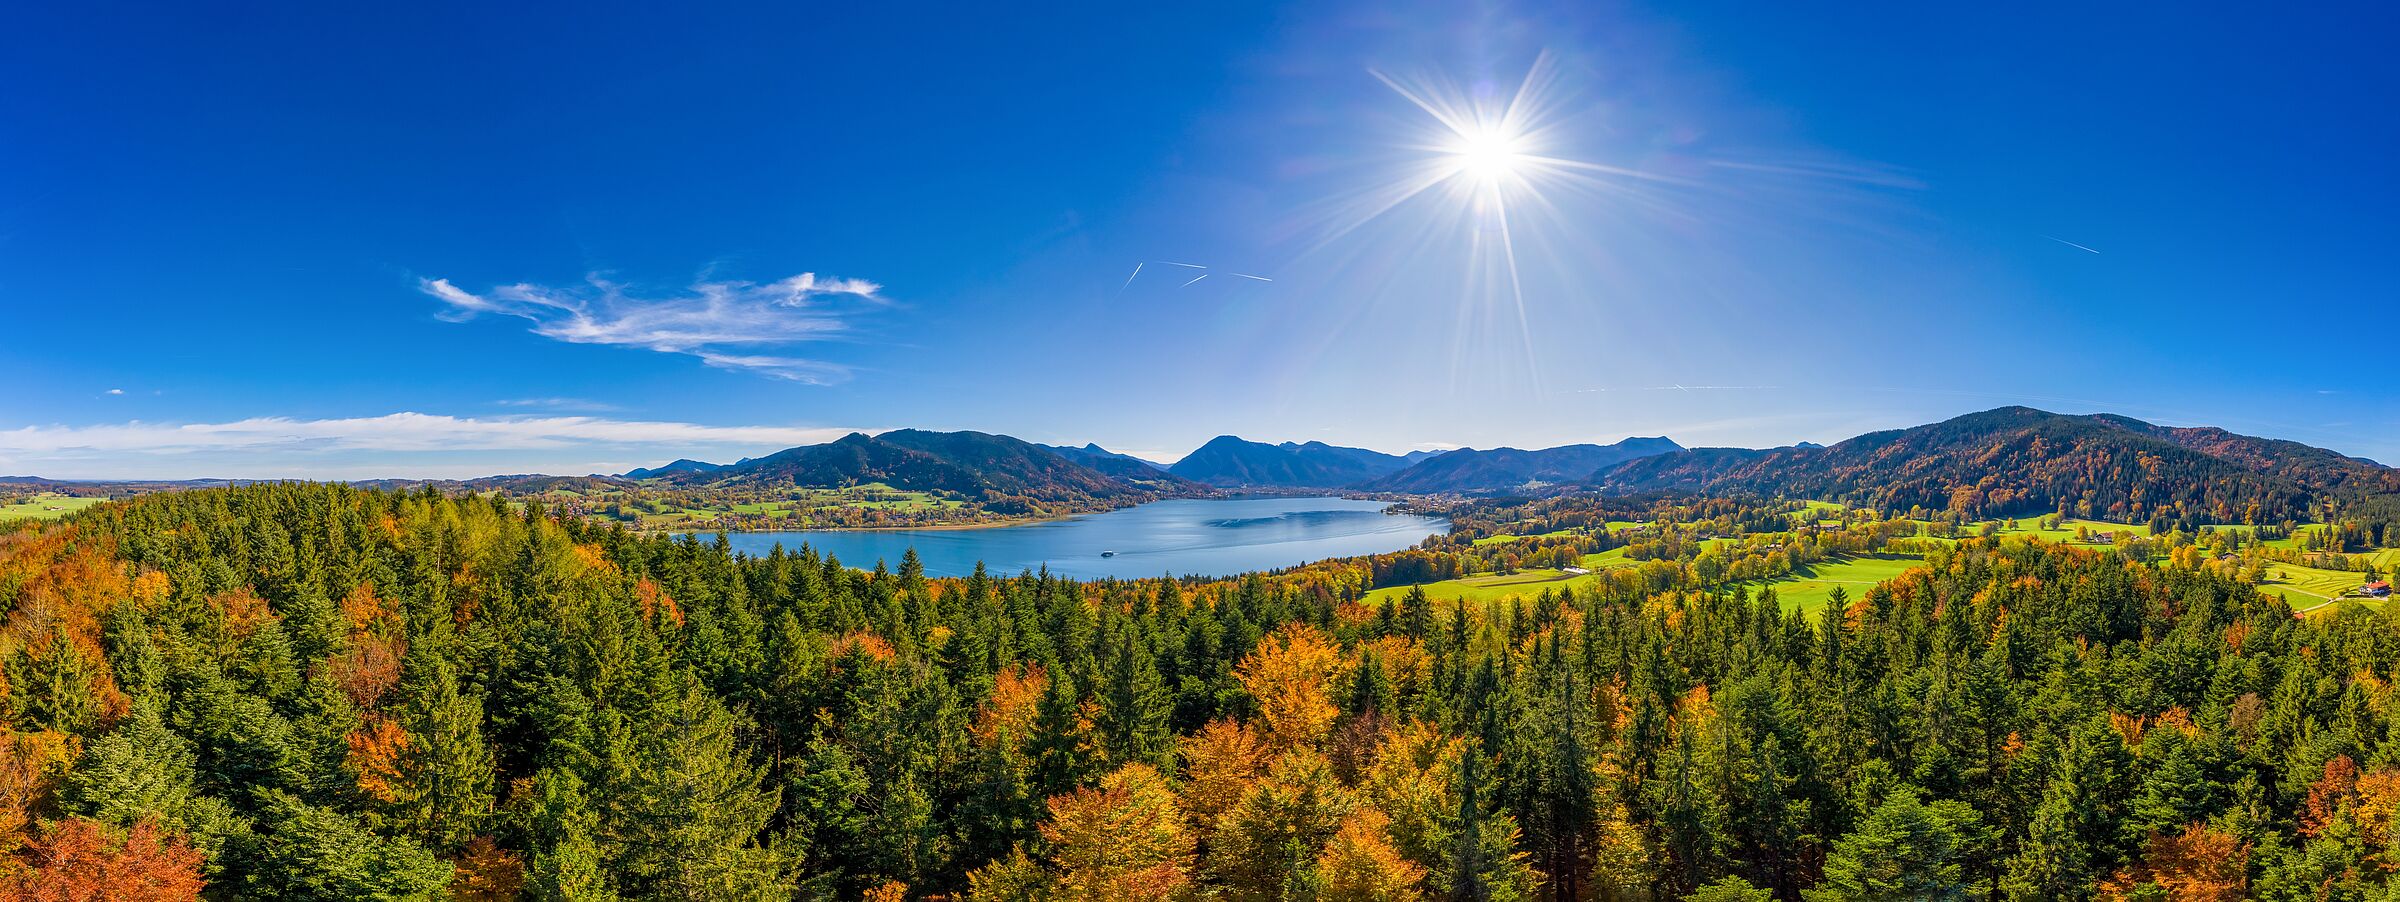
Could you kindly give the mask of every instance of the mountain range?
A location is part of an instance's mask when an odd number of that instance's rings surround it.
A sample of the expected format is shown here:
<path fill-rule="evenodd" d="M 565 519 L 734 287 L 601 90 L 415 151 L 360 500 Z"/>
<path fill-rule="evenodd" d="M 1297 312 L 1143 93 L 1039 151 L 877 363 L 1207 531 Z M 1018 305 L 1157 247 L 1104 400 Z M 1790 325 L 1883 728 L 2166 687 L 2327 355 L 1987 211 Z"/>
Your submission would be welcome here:
<path fill-rule="evenodd" d="M 2319 519 L 2331 509 L 2385 528 L 2400 528 L 2400 469 L 2295 442 L 2242 435 L 2214 427 L 2167 427 L 2113 414 L 2069 415 L 2005 406 L 1911 428 L 1873 432 L 1827 446 L 1804 443 L 1772 449 L 1686 448 L 1664 436 L 1529 450 L 1504 447 L 1390 454 L 1317 442 L 1273 444 L 1220 435 L 1170 466 L 1089 445 L 1039 445 L 1004 435 L 903 429 L 875 435 L 862 433 L 725 464 L 683 459 L 614 476 L 495 476 L 469 480 L 362 480 L 361 485 L 395 487 L 442 485 L 477 491 L 595 490 L 630 481 L 672 488 L 761 490 L 882 484 L 976 501 L 998 512 L 1048 512 L 1121 506 L 1153 499 L 1243 490 L 1350 491 L 1421 495 L 1533 495 L 1568 492 L 1748 495 L 1831 500 L 1888 511 L 1954 511 L 1978 518 L 2060 512 L 2119 521 L 2162 515 L 2194 522 L 2266 522 Z M 163 482 L 59 481 L 0 476 L 0 485 L 21 490 L 169 490 L 223 483 L 219 480 Z"/>
<path fill-rule="evenodd" d="M 2113 414 L 2063 415 L 2022 407 L 2005 407 L 1906 429 L 1870 433 L 1825 447 L 1790 447 L 1765 450 L 1702 448 L 1632 460 L 1593 474 L 1592 488 L 1610 492 L 1734 493 L 1834 500 L 1885 510 L 1952 510 L 1983 517 L 2060 511 L 2120 521 L 2162 514 L 2204 522 L 2266 522 L 2309 519 L 2320 502 L 2358 503 L 2400 494 L 2400 470 L 2299 443 L 2240 435 L 2212 427 L 2164 427 Z"/>
<path fill-rule="evenodd" d="M 1489 450 L 1461 449 L 1444 453 L 1380 478 L 1361 484 L 1360 488 L 1375 491 L 1418 494 L 1461 493 L 1507 490 L 1535 490 L 1546 485 L 1572 485 L 1588 482 L 1596 474 L 1623 462 L 1685 450 L 1667 437 L 1635 437 L 1609 445 L 1577 444 L 1538 450 L 1525 450 L 1504 447 Z"/>
<path fill-rule="evenodd" d="M 1168 468 L 1171 474 L 1215 487 L 1324 488 L 1350 486 L 1395 473 L 1411 465 L 1409 458 L 1365 449 L 1334 446 L 1321 442 L 1267 444 L 1224 435 L 1214 438 Z"/>

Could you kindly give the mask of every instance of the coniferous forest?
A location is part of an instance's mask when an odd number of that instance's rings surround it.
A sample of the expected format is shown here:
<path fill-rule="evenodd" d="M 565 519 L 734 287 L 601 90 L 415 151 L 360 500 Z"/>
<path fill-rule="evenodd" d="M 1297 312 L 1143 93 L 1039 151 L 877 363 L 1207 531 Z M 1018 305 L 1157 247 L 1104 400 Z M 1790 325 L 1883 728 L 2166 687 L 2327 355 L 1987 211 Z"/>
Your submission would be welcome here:
<path fill-rule="evenodd" d="M 928 580 L 911 561 L 866 572 L 802 552 L 747 558 L 696 538 L 648 538 L 482 499 L 292 483 L 155 495 L 0 534 L 8 739 L 0 747 L 0 888 L 26 899 L 1706 899 L 2386 899 L 2400 789 L 2399 633 L 2382 613 L 2300 618 L 2235 575 L 2026 540 L 1968 539 L 1931 552 L 1924 567 L 1803 616 L 1761 593 L 1616 582 L 1506 602 L 1454 603 L 1416 592 L 1371 605 L 1312 570 L 1228 580 L 1074 582 L 1031 573 Z"/>

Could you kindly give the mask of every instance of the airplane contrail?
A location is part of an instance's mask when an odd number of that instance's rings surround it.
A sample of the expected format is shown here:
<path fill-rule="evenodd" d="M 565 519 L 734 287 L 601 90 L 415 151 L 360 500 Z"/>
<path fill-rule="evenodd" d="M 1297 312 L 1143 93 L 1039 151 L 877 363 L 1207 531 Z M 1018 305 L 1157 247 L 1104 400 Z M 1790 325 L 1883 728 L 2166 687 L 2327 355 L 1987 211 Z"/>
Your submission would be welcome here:
<path fill-rule="evenodd" d="M 2096 255 L 2102 253 L 2086 246 L 2052 236 L 2045 236 L 2056 242 L 2088 252 Z"/>
<path fill-rule="evenodd" d="M 1186 286 L 1196 283 L 1211 273 L 1206 271 L 1210 268 L 1204 265 L 1173 261 L 1139 261 L 1132 273 L 1121 287 L 1120 291 L 1129 288 L 1130 284 L 1137 279 L 1144 266 L 1151 262 L 1172 266 L 1204 271 L 1199 275 L 1182 284 Z M 1228 271 L 1226 275 L 1263 282 L 1274 282 L 1272 278 Z"/>

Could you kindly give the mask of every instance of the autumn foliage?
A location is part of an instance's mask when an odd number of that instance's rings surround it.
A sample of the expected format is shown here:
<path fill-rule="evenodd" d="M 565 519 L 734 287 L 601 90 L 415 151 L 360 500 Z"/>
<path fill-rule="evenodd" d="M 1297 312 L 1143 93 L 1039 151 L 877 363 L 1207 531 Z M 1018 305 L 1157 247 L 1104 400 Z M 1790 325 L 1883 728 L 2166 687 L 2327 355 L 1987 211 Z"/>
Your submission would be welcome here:
<path fill-rule="evenodd" d="M 1040 831 L 1053 850 L 1051 859 L 1057 871 L 1057 899 L 1077 902 L 1164 897 L 1190 882 L 1188 870 L 1193 841 L 1183 828 L 1182 815 L 1165 780 L 1152 768 L 1137 763 L 1108 774 L 1097 788 L 1083 789 L 1049 800 L 1050 819 Z"/>
<path fill-rule="evenodd" d="M 1264 724 L 1266 744 L 1275 749 L 1286 749 L 1318 743 L 1328 735 L 1339 712 L 1327 692 L 1341 670 L 1340 650 L 1315 629 L 1294 626 L 1265 637 L 1237 672 L 1242 684 L 1255 700 Z"/>
<path fill-rule="evenodd" d="M 2174 833 L 2150 833 L 2141 862 L 2102 882 L 2100 897 L 2104 902 L 2121 902 L 2158 897 L 2144 891 L 2154 889 L 2175 902 L 2238 902 L 2246 897 L 2249 847 L 2235 836 L 2194 824 Z"/>
<path fill-rule="evenodd" d="M 20 855 L 27 869 L 0 881 L 0 897 L 27 902 L 183 902 L 197 899 L 205 884 L 200 871 L 202 856 L 179 837 L 169 836 L 147 820 L 121 832 L 79 817 L 63 821 L 48 828 Z"/>

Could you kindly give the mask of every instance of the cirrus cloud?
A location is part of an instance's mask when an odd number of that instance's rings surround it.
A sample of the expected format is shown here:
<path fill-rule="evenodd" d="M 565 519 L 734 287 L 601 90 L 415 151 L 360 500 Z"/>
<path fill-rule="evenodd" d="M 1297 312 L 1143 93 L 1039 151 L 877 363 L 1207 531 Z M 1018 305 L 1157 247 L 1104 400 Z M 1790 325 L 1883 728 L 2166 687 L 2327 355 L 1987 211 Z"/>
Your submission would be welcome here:
<path fill-rule="evenodd" d="M 849 370 L 837 364 L 788 354 L 790 346 L 840 337 L 849 331 L 851 318 L 862 305 L 883 305 L 882 285 L 862 279 L 825 277 L 806 272 L 769 283 L 704 279 L 677 293 L 643 297 L 598 274 L 587 275 L 585 285 L 561 288 L 524 283 L 499 286 L 480 293 L 464 290 L 445 278 L 419 279 L 419 289 L 447 306 L 436 315 L 446 321 L 463 322 L 484 314 L 511 316 L 531 321 L 533 333 L 568 343 L 630 347 L 691 356 L 712 367 L 747 371 L 774 378 L 824 385 L 846 380 Z"/>

